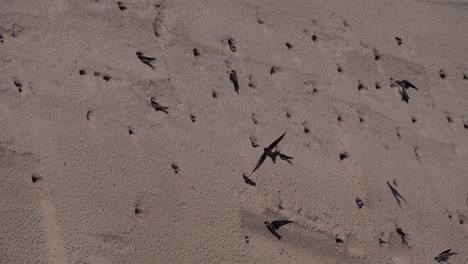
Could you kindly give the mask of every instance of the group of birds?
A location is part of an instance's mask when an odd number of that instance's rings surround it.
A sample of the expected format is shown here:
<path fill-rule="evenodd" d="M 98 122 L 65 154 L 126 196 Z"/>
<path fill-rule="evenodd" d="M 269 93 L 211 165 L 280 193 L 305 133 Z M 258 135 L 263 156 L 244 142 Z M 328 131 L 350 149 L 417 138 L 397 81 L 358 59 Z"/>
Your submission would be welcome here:
<path fill-rule="evenodd" d="M 282 160 L 286 161 L 291 165 L 293 157 L 292 157 L 280 152 L 277 147 L 286 134 L 285 131 L 281 136 L 274 141 L 267 147 L 263 148 L 263 152 L 254 168 L 248 177 L 243 173 L 243 178 L 246 184 L 253 186 L 256 186 L 256 182 L 249 177 L 251 175 L 259 169 L 267 158 L 268 156 L 274 164 L 278 157 Z M 409 103 L 408 89 L 412 88 L 419 92 L 418 88 L 407 80 L 395 80 L 395 84 L 398 86 L 402 101 Z M 271 222 L 264 221 L 266 228 L 280 241 L 282 237 L 277 231 L 283 226 L 294 222 L 293 221 L 287 220 L 275 220 Z M 154 70 L 156 69 L 154 63 L 156 58 L 146 56 L 139 50 L 136 55 L 140 61 Z M 434 258 L 439 264 L 449 264 L 448 261 L 449 257 L 457 254 L 449 249 L 444 251 Z M 236 71 L 232 69 L 229 73 L 229 78 L 233 85 L 236 93 L 239 94 L 240 87 Z M 401 207 L 401 199 L 407 204 L 407 202 L 396 189 L 387 180 L 387 184 L 395 198 L 399 206 Z M 153 96 L 149 104 L 157 111 L 161 111 L 168 114 L 169 107 L 160 105 Z M 409 236 L 401 228 L 397 228 L 396 232 L 401 237 L 402 243 L 410 248 L 408 242 Z M 236 52 L 235 41 L 230 37 L 227 42 L 232 52 Z M 360 210 L 364 206 L 364 202 L 357 197 L 356 202 Z M 195 48 L 194 52 L 195 56 L 201 55 Z"/>

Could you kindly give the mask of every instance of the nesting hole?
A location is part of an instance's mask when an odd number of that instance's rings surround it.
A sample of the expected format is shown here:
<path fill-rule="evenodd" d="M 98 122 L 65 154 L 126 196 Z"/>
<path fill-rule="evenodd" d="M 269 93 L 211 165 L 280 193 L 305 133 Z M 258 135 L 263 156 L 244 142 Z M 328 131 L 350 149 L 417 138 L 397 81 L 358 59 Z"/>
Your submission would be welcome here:
<path fill-rule="evenodd" d="M 216 91 L 212 91 L 212 97 L 215 99 L 219 98 L 218 97 L 218 95 Z"/>
<path fill-rule="evenodd" d="M 445 79 L 447 76 L 447 74 L 445 70 L 443 69 L 442 68 L 439 72 L 439 75 L 441 79 Z"/>
<path fill-rule="evenodd" d="M 339 156 L 340 160 L 343 160 L 349 158 L 349 153 L 347 152 L 341 152 Z"/>
<path fill-rule="evenodd" d="M 175 163 L 173 163 L 172 162 L 171 167 L 175 173 L 176 174 L 178 174 L 179 170 L 179 166 Z"/>
<path fill-rule="evenodd" d="M 86 71 L 82 69 L 80 70 L 79 71 L 79 75 L 81 75 L 81 76 L 86 74 Z"/>
<path fill-rule="evenodd" d="M 312 35 L 312 38 L 313 42 L 316 42 L 318 38 L 317 35 L 313 34 L 315 35 Z"/>
<path fill-rule="evenodd" d="M 195 57 L 199 57 L 200 55 L 200 53 L 198 49 L 196 48 L 193 49 L 193 54 Z"/>
<path fill-rule="evenodd" d="M 40 176 L 36 174 L 32 174 L 32 175 L 31 179 L 32 177 L 32 182 L 35 183 L 42 180 L 43 178 Z"/>

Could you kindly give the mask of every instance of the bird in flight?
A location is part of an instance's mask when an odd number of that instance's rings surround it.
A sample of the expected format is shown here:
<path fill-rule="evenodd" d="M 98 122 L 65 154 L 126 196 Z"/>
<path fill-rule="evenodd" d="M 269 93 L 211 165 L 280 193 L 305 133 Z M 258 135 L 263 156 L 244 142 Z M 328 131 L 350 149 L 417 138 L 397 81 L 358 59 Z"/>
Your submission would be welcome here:
<path fill-rule="evenodd" d="M 396 187 L 393 187 L 388 181 L 386 182 L 392 193 L 395 198 L 396 199 L 399 206 L 401 209 L 401 203 L 400 198 L 407 204 L 408 204 L 407 202 L 395 188 Z"/>
<path fill-rule="evenodd" d="M 412 88 L 418 91 L 419 91 L 415 86 L 408 81 L 406 80 L 400 80 L 402 81 L 396 80 L 395 82 L 399 87 L 399 92 L 402 98 L 401 100 L 406 102 L 407 104 L 409 100 L 409 97 L 407 93 L 408 88 Z"/>
<path fill-rule="evenodd" d="M 255 183 L 252 179 L 248 178 L 245 174 L 243 174 L 243 178 L 246 184 L 253 186 L 256 186 L 256 181 Z"/>
<path fill-rule="evenodd" d="M 161 111 L 167 114 L 168 114 L 168 111 L 169 107 L 163 106 L 158 103 L 154 97 L 152 97 L 151 100 L 151 105 L 155 110 L 156 111 Z"/>
<path fill-rule="evenodd" d="M 282 226 L 287 224 L 292 223 L 292 221 L 286 220 L 276 220 L 271 222 L 265 221 L 264 223 L 269 231 L 279 240 L 283 237 L 277 233 L 276 230 L 277 230 Z"/>
<path fill-rule="evenodd" d="M 290 163 L 293 158 L 284 154 L 283 154 L 278 151 L 273 151 L 286 134 L 286 132 L 284 132 L 281 136 L 272 143 L 266 148 L 264 148 L 264 151 L 257 163 L 257 164 L 251 173 L 251 174 L 255 172 L 263 163 L 268 156 L 272 159 L 273 163 L 275 163 L 276 159 L 276 157 L 280 156 L 280 159 L 288 161 Z"/>
<path fill-rule="evenodd" d="M 156 69 L 154 65 L 152 64 L 154 63 L 156 58 L 154 57 L 148 57 L 143 54 L 143 52 L 139 51 L 137 51 L 136 54 L 140 61 L 147 65 L 154 70 Z"/>
<path fill-rule="evenodd" d="M 439 264 L 449 264 L 448 261 L 448 260 L 450 256 L 458 254 L 459 253 L 451 252 L 450 253 L 451 249 L 448 249 L 439 254 L 438 256 L 434 258 Z"/>
<path fill-rule="evenodd" d="M 403 244 L 407 246 L 409 248 L 410 248 L 409 243 L 408 245 L 407 239 L 409 239 L 409 238 L 408 234 L 404 232 L 401 228 L 397 228 L 396 231 L 398 235 L 399 235 L 401 239 Z"/>

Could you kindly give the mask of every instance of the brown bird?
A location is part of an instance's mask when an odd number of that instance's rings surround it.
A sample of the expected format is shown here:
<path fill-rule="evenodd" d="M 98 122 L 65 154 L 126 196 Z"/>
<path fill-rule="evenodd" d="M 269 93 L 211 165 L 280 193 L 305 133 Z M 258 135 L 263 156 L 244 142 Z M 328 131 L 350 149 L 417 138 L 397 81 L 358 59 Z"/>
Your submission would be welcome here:
<path fill-rule="evenodd" d="M 285 160 L 291 163 L 290 159 L 294 159 L 293 158 L 283 154 L 278 151 L 273 152 L 273 151 L 286 134 L 286 132 L 283 133 L 283 134 L 266 148 L 264 148 L 264 151 L 256 165 L 251 174 L 255 172 L 263 163 L 268 156 L 272 159 L 273 163 L 275 163 L 276 159 L 278 156 L 283 160 Z"/>
<path fill-rule="evenodd" d="M 154 70 L 156 69 L 154 65 L 152 64 L 154 63 L 156 58 L 154 57 L 148 57 L 143 54 L 143 52 L 139 51 L 137 51 L 136 54 L 140 61 L 147 65 Z"/>
<path fill-rule="evenodd" d="M 276 220 L 271 222 L 265 221 L 264 223 L 269 231 L 279 240 L 283 237 L 277 233 L 276 230 L 277 230 L 282 226 L 287 224 L 292 223 L 292 221 L 286 220 Z"/>

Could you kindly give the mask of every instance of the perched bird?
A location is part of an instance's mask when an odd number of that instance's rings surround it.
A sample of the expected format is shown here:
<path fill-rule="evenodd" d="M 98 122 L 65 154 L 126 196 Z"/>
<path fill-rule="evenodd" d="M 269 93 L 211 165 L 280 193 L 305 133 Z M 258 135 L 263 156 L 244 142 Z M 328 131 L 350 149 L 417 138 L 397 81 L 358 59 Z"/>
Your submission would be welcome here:
<path fill-rule="evenodd" d="M 229 77 L 234 86 L 236 92 L 239 94 L 239 85 L 237 75 L 235 70 L 231 70 L 230 75 L 229 73 Z"/>
<path fill-rule="evenodd" d="M 156 69 L 154 65 L 152 64 L 154 63 L 156 58 L 154 57 L 150 57 L 144 56 L 143 52 L 139 51 L 137 51 L 136 54 L 139 59 L 145 64 L 147 65 L 154 70 Z"/>
<path fill-rule="evenodd" d="M 409 100 L 409 97 L 407 93 L 407 91 L 409 88 L 413 88 L 418 91 L 419 91 L 415 86 L 408 81 L 406 80 L 400 80 L 402 81 L 396 80 L 395 82 L 399 87 L 399 92 L 402 97 L 402 99 L 401 100 L 406 102 L 407 104 Z"/>
<path fill-rule="evenodd" d="M 264 223 L 269 231 L 279 240 L 283 237 L 277 233 L 276 230 L 277 230 L 282 226 L 287 224 L 292 223 L 292 221 L 286 220 L 276 220 L 271 222 L 265 221 Z"/>
<path fill-rule="evenodd" d="M 167 114 L 168 114 L 168 111 L 169 107 L 163 106 L 158 103 L 154 97 L 152 97 L 151 100 L 151 105 L 155 110 L 156 111 L 161 111 Z"/>
<path fill-rule="evenodd" d="M 410 248 L 409 243 L 408 245 L 407 239 L 409 239 L 409 238 L 408 234 L 404 232 L 401 228 L 397 228 L 396 231 L 398 235 L 399 235 L 401 239 L 403 244 L 407 246 L 409 248 Z"/>
<path fill-rule="evenodd" d="M 407 204 L 408 204 L 407 202 L 395 188 L 387 181 L 388 182 L 386 182 L 392 193 L 395 198 L 396 199 L 399 206 L 401 209 L 401 203 L 400 198 Z"/>
<path fill-rule="evenodd" d="M 290 159 L 294 159 L 293 158 L 283 154 L 278 151 L 273 152 L 273 151 L 281 140 L 282 140 L 286 133 L 285 131 L 281 136 L 272 143 L 266 148 L 264 148 L 264 151 L 256 165 L 251 174 L 255 172 L 263 163 L 267 157 L 267 156 L 271 158 L 274 164 L 277 156 L 278 158 L 278 156 L 283 160 L 287 160 L 290 164 Z"/>
<path fill-rule="evenodd" d="M 459 253 L 451 252 L 450 253 L 451 249 L 448 249 L 439 254 L 438 256 L 434 258 L 439 264 L 449 264 L 448 261 L 448 260 L 450 256 L 458 254 Z"/>

